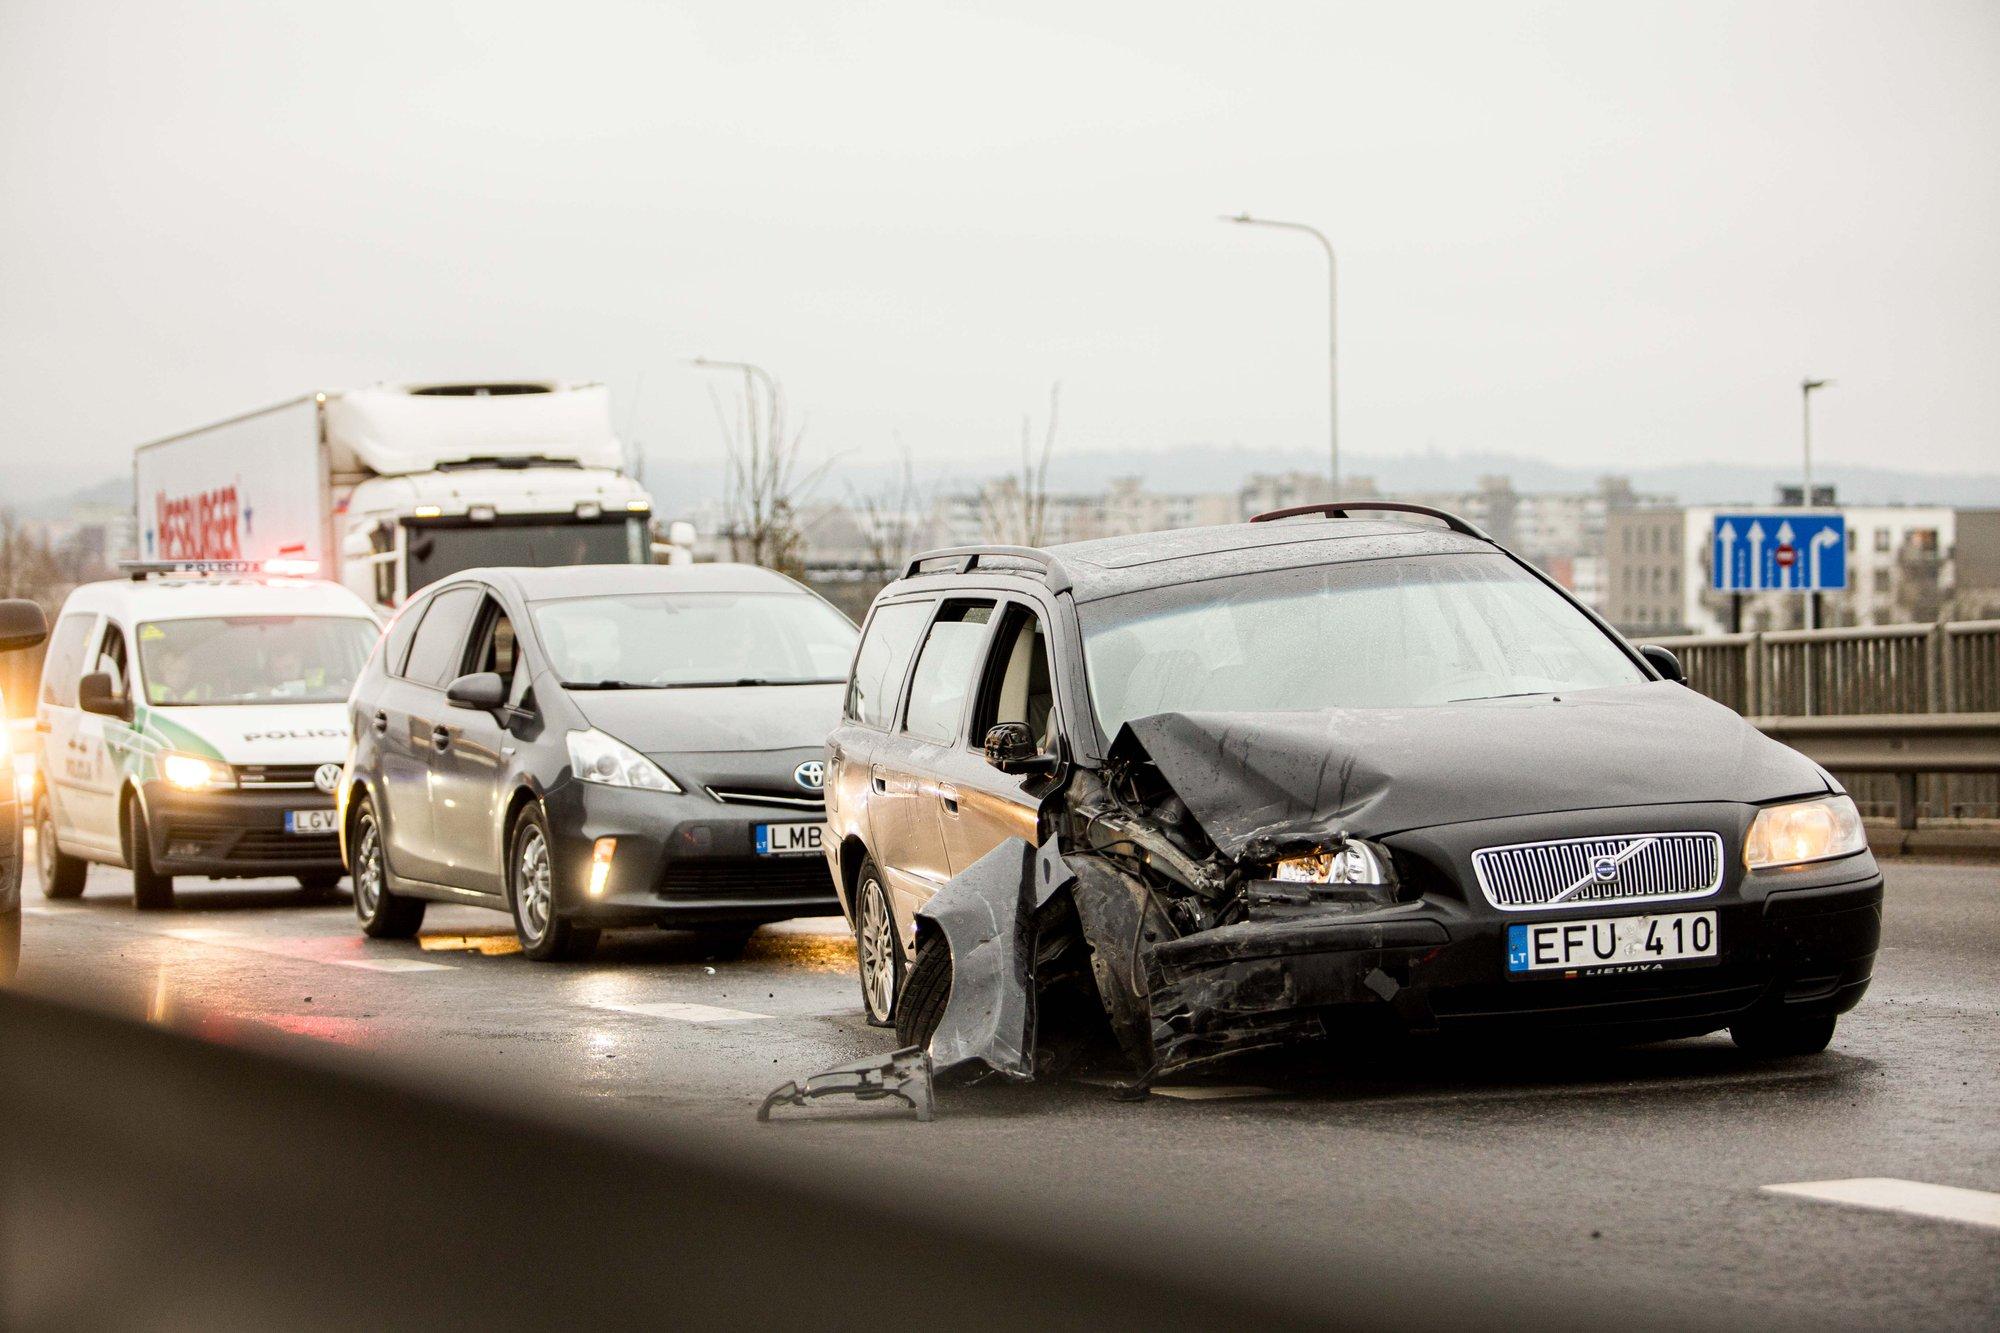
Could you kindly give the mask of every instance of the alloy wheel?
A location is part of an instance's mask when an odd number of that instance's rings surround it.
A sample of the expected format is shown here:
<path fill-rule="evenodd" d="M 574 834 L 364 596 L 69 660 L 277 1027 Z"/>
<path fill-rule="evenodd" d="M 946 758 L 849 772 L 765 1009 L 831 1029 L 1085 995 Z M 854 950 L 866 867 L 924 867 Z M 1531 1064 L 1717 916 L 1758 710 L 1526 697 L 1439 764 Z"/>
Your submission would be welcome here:
<path fill-rule="evenodd" d="M 880 882 L 871 878 L 862 885 L 860 929 L 857 933 L 860 965 L 865 992 L 873 1017 L 883 1020 L 892 1012 L 895 1000 L 894 925 Z"/>
<path fill-rule="evenodd" d="M 354 888 L 354 902 L 358 916 L 365 920 L 375 914 L 383 886 L 378 830 L 372 815 L 364 814 L 360 820 L 360 834 L 355 861 Z"/>
<path fill-rule="evenodd" d="M 36 835 L 38 868 L 42 884 L 46 886 L 53 882 L 57 873 L 57 857 L 56 834 L 53 819 L 48 800 L 45 796 L 37 805 Z"/>
<path fill-rule="evenodd" d="M 552 905 L 552 872 L 548 847 L 540 830 L 530 825 L 523 835 L 517 865 L 515 892 L 516 916 L 524 934 L 531 940 L 540 940 L 549 930 Z"/>

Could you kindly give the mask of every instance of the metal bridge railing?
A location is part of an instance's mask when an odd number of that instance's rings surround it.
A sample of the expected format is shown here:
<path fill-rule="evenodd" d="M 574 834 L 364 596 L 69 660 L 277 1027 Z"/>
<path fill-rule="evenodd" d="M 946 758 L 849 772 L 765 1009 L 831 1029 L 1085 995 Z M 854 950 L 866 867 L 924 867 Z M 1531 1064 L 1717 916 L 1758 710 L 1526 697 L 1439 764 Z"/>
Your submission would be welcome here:
<path fill-rule="evenodd" d="M 1785 739 L 1784 724 L 1803 719 L 1854 718 L 1887 736 L 1899 715 L 2000 714 L 2000 620 L 1674 637 L 1654 640 L 1679 655 L 1691 686 Z M 1866 814 L 1895 816 L 1900 827 L 1913 828 L 1917 818 L 2000 819 L 2000 774 L 1976 766 L 1924 771 L 1851 767 L 1821 759 L 1845 781 Z"/>

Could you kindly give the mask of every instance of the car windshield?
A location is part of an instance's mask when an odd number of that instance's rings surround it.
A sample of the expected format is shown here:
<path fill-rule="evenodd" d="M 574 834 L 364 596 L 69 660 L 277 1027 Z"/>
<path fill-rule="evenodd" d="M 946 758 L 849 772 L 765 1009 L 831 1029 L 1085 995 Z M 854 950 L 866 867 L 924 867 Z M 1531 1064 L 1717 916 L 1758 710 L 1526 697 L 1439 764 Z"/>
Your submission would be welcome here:
<path fill-rule="evenodd" d="M 799 593 L 725 593 L 703 592 L 606 595 L 539 601 L 532 606 L 534 622 L 557 674 L 569 687 L 658 688 L 712 685 L 838 683 L 846 679 L 858 632 L 846 616 L 816 597 Z"/>
<path fill-rule="evenodd" d="M 1226 577 L 1127 594 L 1080 606 L 1090 695 L 1108 737 L 1128 720 L 1171 711 L 1258 711 L 1414 707 L 1503 696 L 1577 691 L 1638 682 L 1647 678 L 1621 648 L 1574 606 L 1502 554 L 1465 554 L 1340 563 Z"/>
<path fill-rule="evenodd" d="M 379 634 L 377 624 L 360 616 L 238 616 L 142 622 L 137 632 L 145 701 L 152 705 L 237 705 L 339 702 L 347 699 Z"/>

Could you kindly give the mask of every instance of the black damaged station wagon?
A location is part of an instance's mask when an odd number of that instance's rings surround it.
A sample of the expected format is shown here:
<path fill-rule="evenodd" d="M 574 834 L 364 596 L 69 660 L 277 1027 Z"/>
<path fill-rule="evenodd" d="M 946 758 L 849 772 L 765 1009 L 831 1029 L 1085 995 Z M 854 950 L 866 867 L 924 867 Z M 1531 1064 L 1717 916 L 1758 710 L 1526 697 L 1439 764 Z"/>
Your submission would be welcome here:
<path fill-rule="evenodd" d="M 1420 506 L 1375 501 L 1281 511 L 1241 524 L 1031 548 L 958 548 L 918 557 L 872 606 L 829 755 L 826 852 L 856 937 L 867 1014 L 948 1064 L 971 1058 L 1024 1077 L 1050 1024 L 1100 1013 L 1135 1068 L 1155 1075 L 1232 1052 L 1327 1035 L 1356 1020 L 1386 1020 L 1406 1030 L 1596 1032 L 1650 1040 L 1726 1030 L 1753 1053 L 1818 1052 L 1870 982 L 1884 885 L 1852 801 L 1825 770 L 1686 686 L 1670 651 L 1631 644 L 1558 585 L 1459 518 Z"/>

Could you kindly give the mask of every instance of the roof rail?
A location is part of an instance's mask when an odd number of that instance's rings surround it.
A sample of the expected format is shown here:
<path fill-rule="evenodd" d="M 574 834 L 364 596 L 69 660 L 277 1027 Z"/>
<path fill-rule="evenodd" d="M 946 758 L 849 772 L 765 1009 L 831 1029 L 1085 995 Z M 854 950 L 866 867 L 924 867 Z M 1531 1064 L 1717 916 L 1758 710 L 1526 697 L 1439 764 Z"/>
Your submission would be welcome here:
<path fill-rule="evenodd" d="M 1438 519 L 1451 531 L 1491 543 L 1492 538 L 1477 526 L 1448 511 L 1417 503 L 1381 500 L 1352 500 L 1297 506 L 1259 514 L 1248 520 L 1254 524 L 1307 515 L 1319 515 L 1331 518 L 1351 518 L 1355 513 L 1378 512 L 1412 513 Z"/>
<path fill-rule="evenodd" d="M 908 561 L 902 576 L 908 578 L 926 572 L 921 567 L 928 563 L 940 561 L 957 561 L 957 569 L 948 572 L 964 573 L 980 567 L 987 560 L 1006 560 L 1026 564 L 1043 574 L 1052 594 L 1070 591 L 1072 583 L 1069 573 L 1055 556 L 1039 548 L 1014 545 L 970 545 L 935 549 L 917 554 Z"/>

